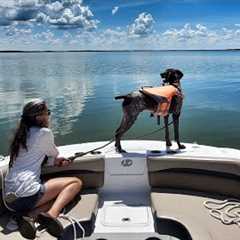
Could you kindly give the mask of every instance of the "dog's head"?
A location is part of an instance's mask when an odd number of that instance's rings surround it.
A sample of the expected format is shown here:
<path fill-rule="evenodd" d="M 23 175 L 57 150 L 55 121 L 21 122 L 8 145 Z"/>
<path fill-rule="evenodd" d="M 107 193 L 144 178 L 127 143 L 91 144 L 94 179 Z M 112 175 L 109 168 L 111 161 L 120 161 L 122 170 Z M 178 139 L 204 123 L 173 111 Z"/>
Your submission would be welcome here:
<path fill-rule="evenodd" d="M 168 70 L 164 70 L 166 71 L 160 74 L 160 75 L 163 79 L 163 83 L 167 83 L 171 84 L 175 83 L 179 83 L 181 78 L 183 77 L 183 73 L 180 70 L 176 69 L 166 69 Z"/>

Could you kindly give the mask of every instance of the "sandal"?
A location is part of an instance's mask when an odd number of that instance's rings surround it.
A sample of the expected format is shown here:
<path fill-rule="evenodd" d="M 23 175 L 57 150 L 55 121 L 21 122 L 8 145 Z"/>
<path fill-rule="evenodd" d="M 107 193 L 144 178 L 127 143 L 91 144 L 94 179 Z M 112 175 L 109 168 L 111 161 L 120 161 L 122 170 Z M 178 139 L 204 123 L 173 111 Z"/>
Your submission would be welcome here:
<path fill-rule="evenodd" d="M 18 217 L 17 221 L 20 234 L 25 238 L 30 239 L 35 239 L 36 235 L 36 228 L 34 222 L 35 221 L 31 218 L 26 216 L 23 216 L 19 218 Z"/>
<path fill-rule="evenodd" d="M 44 227 L 45 227 L 48 233 L 55 237 L 60 237 L 64 230 L 62 225 L 60 221 L 57 219 L 51 216 L 47 213 L 41 212 L 38 216 L 37 218 L 37 222 Z"/>

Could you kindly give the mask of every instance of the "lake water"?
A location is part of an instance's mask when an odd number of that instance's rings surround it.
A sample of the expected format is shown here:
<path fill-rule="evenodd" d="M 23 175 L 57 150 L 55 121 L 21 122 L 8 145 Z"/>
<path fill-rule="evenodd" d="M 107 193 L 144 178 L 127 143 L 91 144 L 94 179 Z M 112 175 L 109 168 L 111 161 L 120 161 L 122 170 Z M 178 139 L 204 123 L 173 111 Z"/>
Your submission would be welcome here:
<path fill-rule="evenodd" d="M 1 137 L 0 154 L 7 154 L 9 142 L 21 113 L 23 104 L 32 99 L 40 97 L 47 101 L 52 112 L 51 120 L 57 144 L 62 145 L 93 141 L 108 140 L 112 138 L 121 118 L 121 101 L 114 100 L 114 96 L 127 93 L 146 85 L 156 86 L 160 84 L 160 78 L 159 73 L 168 68 L 179 68 L 184 74 L 182 85 L 185 95 L 184 103 L 180 126 L 180 134 L 183 142 L 195 142 L 208 145 L 240 148 L 240 51 L 178 51 L 166 52 L 106 52 L 46 53 L 0 53 L 0 131 Z M 137 136 L 150 132 L 157 128 L 156 120 L 149 118 L 149 111 L 141 114 L 133 128 L 125 135 L 125 139 L 133 139 Z M 151 136 L 144 139 L 164 139 L 164 132 L 159 132 Z"/>

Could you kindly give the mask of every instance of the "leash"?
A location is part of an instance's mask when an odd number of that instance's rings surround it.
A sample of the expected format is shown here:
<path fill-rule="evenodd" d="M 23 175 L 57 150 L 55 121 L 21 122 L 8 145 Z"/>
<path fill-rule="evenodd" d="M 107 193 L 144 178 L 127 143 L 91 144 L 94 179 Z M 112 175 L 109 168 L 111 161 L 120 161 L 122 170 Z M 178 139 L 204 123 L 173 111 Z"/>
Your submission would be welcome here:
<path fill-rule="evenodd" d="M 113 142 L 114 142 L 115 139 L 113 138 L 110 140 L 105 144 L 101 146 L 94 149 L 90 150 L 86 152 L 79 152 L 74 154 L 74 156 L 71 156 L 67 158 L 71 161 L 72 161 L 76 159 L 77 157 L 81 157 L 89 153 L 93 153 L 94 155 L 94 152 L 105 147 L 109 145 Z"/>
<path fill-rule="evenodd" d="M 165 126 L 163 127 L 162 127 L 158 129 L 143 135 L 137 136 L 136 139 L 144 137 L 149 136 L 164 129 L 167 127 Z M 173 124 L 173 121 L 171 122 L 166 126 L 171 126 L 169 125 Z"/>
<path fill-rule="evenodd" d="M 59 217 L 60 218 L 64 219 L 68 221 L 69 221 L 73 228 L 73 239 L 76 240 L 78 239 L 77 234 L 77 226 L 81 229 L 82 233 L 82 237 L 81 235 L 80 239 L 84 239 L 85 237 L 85 233 L 86 235 L 84 227 L 81 225 L 80 220 L 80 219 L 75 218 L 69 215 L 67 215 L 64 213 L 62 214 L 60 214 Z"/>
<path fill-rule="evenodd" d="M 78 152 L 73 155 L 75 156 L 71 156 L 67 158 L 71 161 L 72 161 L 76 159 L 77 157 L 81 157 L 89 153 L 93 153 L 94 155 L 94 152 L 100 149 L 104 148 L 109 145 L 115 141 L 115 138 L 110 139 L 106 144 L 105 144 L 101 146 L 94 149 L 90 150 L 86 152 Z M 162 127 L 156 130 L 150 132 L 146 134 L 137 136 L 135 139 L 138 139 L 144 137 L 149 136 L 166 128 L 166 126 L 165 126 L 163 127 Z M 174 123 L 172 122 L 174 121 L 170 122 L 167 126 L 171 126 L 170 125 Z"/>
<path fill-rule="evenodd" d="M 81 219 L 78 219 L 66 214 L 64 212 L 58 216 L 58 218 L 63 219 L 69 222 L 70 222 L 70 226 L 72 226 L 73 232 L 73 240 L 84 239 L 85 239 L 85 236 L 86 232 L 83 226 L 81 225 L 80 220 Z M 77 235 L 77 226 L 82 232 L 82 236 L 78 238 Z M 41 238 L 41 236 L 45 231 L 46 233 L 46 229 L 42 229 L 44 230 L 39 231 L 39 233 L 37 237 L 35 238 Z"/>

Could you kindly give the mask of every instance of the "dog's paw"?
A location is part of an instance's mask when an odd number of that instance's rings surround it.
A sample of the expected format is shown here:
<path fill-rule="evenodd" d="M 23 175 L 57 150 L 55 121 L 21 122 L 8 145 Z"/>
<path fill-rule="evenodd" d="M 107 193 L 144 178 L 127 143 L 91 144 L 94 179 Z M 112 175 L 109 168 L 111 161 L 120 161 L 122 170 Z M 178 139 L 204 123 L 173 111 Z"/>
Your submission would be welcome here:
<path fill-rule="evenodd" d="M 119 153 L 126 153 L 128 152 L 122 149 L 121 150 Z"/>
<path fill-rule="evenodd" d="M 167 147 L 171 147 L 172 145 L 171 141 L 167 141 L 166 144 Z"/>
<path fill-rule="evenodd" d="M 181 144 L 178 145 L 179 149 L 185 149 L 187 147 L 185 145 Z"/>
<path fill-rule="evenodd" d="M 117 148 L 116 146 L 115 151 L 118 153 L 126 153 L 126 151 L 121 148 Z"/>
<path fill-rule="evenodd" d="M 166 148 L 166 153 L 169 154 L 174 154 L 178 152 L 174 150 L 171 150 L 169 146 L 168 145 Z"/>

